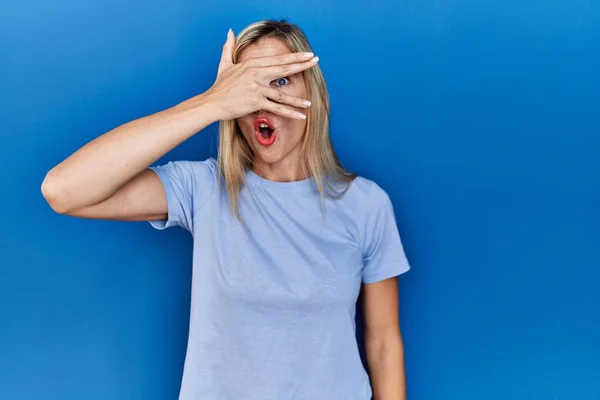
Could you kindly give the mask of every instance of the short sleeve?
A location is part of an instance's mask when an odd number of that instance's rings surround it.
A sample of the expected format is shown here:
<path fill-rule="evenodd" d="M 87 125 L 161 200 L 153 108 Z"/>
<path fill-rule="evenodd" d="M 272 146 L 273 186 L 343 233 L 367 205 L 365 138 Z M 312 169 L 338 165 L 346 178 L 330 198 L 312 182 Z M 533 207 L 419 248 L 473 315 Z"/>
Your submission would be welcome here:
<path fill-rule="evenodd" d="M 160 230 L 174 226 L 183 228 L 193 233 L 194 215 L 206 202 L 212 193 L 214 188 L 216 163 L 213 158 L 205 161 L 174 161 L 163 165 L 148 167 L 155 172 L 162 183 L 167 201 L 168 211 L 166 219 L 149 221 L 153 227 Z"/>
<path fill-rule="evenodd" d="M 397 226 L 392 203 L 386 192 L 374 183 L 369 195 L 363 235 L 363 259 L 362 282 L 367 283 L 373 283 L 405 273 L 410 269 Z"/>

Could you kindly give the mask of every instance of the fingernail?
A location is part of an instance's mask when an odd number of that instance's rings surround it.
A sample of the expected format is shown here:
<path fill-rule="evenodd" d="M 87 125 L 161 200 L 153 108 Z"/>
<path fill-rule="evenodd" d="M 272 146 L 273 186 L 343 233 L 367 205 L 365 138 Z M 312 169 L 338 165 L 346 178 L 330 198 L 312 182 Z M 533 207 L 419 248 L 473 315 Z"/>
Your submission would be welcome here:
<path fill-rule="evenodd" d="M 302 114 L 303 113 L 299 113 L 297 114 L 300 119 L 306 119 L 306 115 Z"/>
<path fill-rule="evenodd" d="M 305 53 L 304 56 L 305 58 L 309 58 L 313 57 L 314 54 L 311 52 L 307 52 L 309 53 Z"/>
<path fill-rule="evenodd" d="M 307 100 L 304 100 L 302 103 L 304 104 L 302 105 L 309 106 L 311 105 L 311 101 Z"/>
<path fill-rule="evenodd" d="M 319 59 L 318 55 L 317 57 L 314 57 L 310 62 L 313 64 L 317 63 Z"/>

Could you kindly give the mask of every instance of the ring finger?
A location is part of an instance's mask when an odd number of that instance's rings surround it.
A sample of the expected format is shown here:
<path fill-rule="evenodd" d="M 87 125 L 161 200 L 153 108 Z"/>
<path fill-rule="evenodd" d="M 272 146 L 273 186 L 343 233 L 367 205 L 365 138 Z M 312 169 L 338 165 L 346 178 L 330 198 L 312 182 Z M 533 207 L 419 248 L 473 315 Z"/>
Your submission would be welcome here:
<path fill-rule="evenodd" d="M 308 100 L 302 99 L 288 95 L 283 92 L 273 88 L 263 87 L 262 94 L 266 97 L 275 102 L 282 104 L 286 104 L 302 108 L 308 108 L 312 103 Z"/>

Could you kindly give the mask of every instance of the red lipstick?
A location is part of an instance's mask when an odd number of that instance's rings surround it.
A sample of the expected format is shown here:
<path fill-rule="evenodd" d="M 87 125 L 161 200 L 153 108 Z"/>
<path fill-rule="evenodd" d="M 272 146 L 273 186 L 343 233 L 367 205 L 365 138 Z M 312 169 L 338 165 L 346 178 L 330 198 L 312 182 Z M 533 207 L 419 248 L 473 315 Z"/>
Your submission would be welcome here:
<path fill-rule="evenodd" d="M 260 117 L 255 120 L 254 126 L 255 133 L 258 143 L 264 146 L 271 146 L 275 142 L 276 138 L 276 131 L 274 126 L 269 119 L 264 117 Z"/>

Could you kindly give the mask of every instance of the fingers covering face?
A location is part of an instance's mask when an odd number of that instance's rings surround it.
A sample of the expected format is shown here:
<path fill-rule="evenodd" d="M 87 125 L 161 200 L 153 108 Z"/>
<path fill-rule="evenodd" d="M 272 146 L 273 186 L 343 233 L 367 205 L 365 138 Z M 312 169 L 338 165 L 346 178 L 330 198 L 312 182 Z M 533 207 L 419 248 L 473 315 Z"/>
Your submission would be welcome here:
<path fill-rule="evenodd" d="M 310 101 L 292 96 L 273 88 L 269 88 L 265 87 L 263 90 L 263 95 L 268 98 L 275 102 L 283 104 L 287 104 L 295 107 L 306 108 L 310 106 Z"/>

